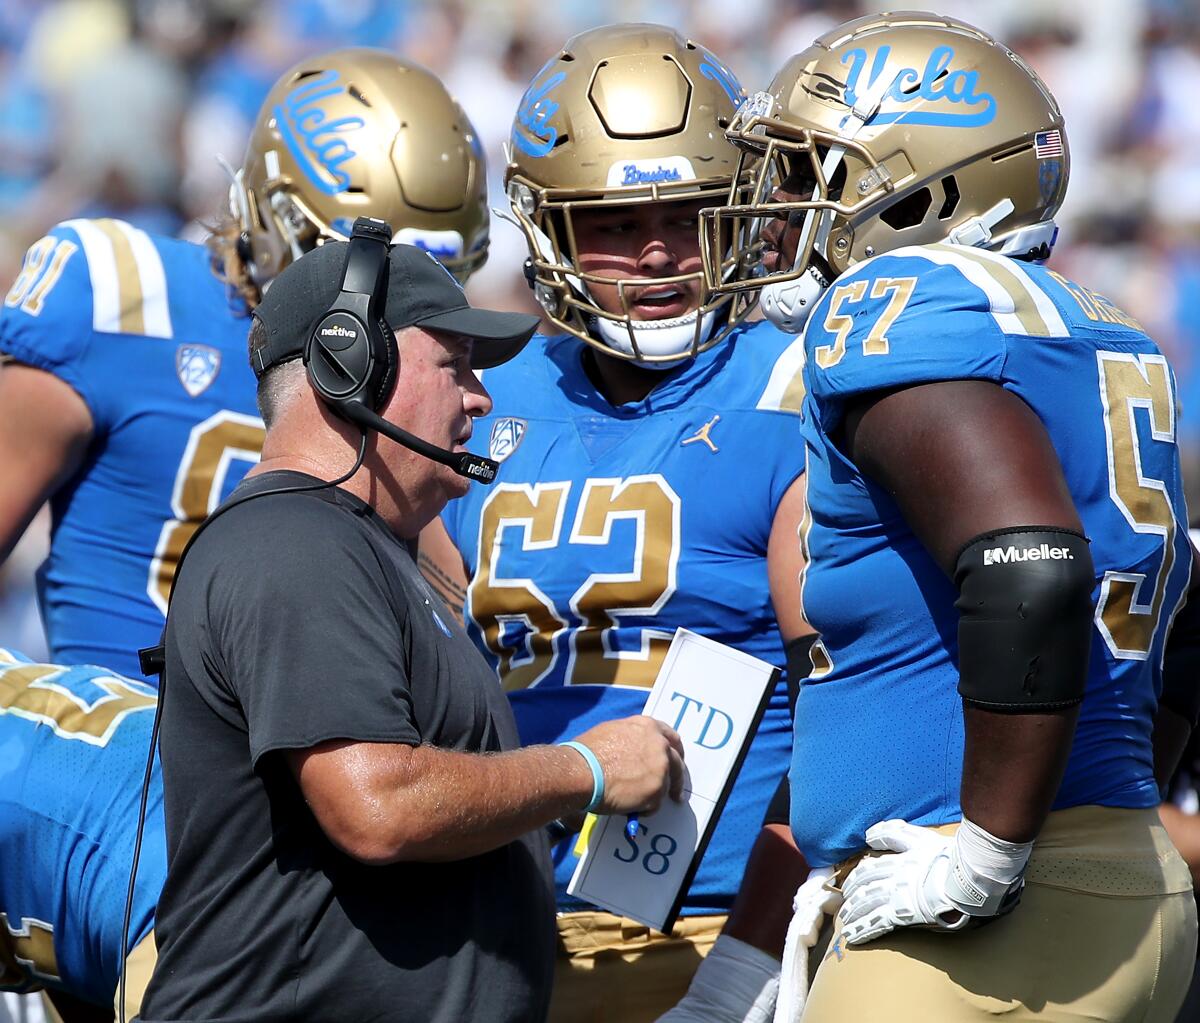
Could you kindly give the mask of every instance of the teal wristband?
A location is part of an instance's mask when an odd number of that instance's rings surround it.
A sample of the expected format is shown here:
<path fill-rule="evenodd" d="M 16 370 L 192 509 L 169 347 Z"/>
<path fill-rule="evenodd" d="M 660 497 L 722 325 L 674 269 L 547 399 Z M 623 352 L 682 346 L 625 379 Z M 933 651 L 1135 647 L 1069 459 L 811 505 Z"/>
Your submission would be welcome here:
<path fill-rule="evenodd" d="M 593 790 L 591 800 L 584 809 L 585 812 L 592 813 L 598 809 L 604 797 L 605 787 L 603 770 L 598 759 L 591 749 L 582 743 L 573 740 L 558 743 L 559 746 L 570 747 L 582 755 L 591 770 L 593 779 Z"/>

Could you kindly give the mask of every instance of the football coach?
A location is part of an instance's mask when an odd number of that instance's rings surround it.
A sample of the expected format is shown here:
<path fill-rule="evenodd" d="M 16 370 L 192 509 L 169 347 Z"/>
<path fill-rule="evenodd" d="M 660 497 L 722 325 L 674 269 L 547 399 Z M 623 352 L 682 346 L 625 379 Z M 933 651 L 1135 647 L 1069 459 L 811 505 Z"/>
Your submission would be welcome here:
<path fill-rule="evenodd" d="M 519 748 L 514 723 L 497 679 L 416 568 L 408 543 L 453 498 L 495 474 L 495 465 L 465 453 L 474 418 L 488 413 L 492 403 L 474 371 L 501 363 L 521 350 L 536 326 L 535 317 L 471 309 L 460 287 L 428 254 L 408 246 L 391 246 L 388 225 L 360 218 L 348 243 L 329 243 L 304 255 L 275 280 L 255 314 L 249 347 L 266 434 L 261 462 L 199 531 L 178 573 L 167 625 L 161 745 L 169 870 L 155 925 L 160 956 L 142 1007 L 142 1023 L 173 1021 L 522 1021 L 543 1019 L 549 999 L 554 949 L 553 902 L 544 824 L 575 811 L 634 813 L 681 794 L 682 764 L 678 735 L 648 717 L 627 718 L 597 726 L 568 745 Z"/>

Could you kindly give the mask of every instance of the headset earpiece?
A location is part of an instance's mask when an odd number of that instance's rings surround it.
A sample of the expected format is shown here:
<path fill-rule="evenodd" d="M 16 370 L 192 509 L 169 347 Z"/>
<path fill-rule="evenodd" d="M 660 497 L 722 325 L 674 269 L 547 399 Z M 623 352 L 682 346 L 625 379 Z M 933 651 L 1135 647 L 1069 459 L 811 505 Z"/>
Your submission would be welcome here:
<path fill-rule="evenodd" d="M 306 343 L 303 357 L 311 387 L 322 399 L 337 411 L 348 402 L 358 403 L 375 412 L 384 405 L 395 383 L 399 361 L 397 342 L 383 315 L 388 278 L 388 254 L 392 228 L 382 221 L 361 217 L 354 223 L 340 293 L 329 310 L 317 324 Z"/>

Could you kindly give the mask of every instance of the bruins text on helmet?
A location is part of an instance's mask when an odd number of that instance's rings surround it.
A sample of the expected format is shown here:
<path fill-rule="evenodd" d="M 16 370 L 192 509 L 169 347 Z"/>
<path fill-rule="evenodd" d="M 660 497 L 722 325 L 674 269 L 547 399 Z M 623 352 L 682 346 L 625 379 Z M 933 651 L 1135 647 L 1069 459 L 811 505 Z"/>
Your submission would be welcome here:
<path fill-rule="evenodd" d="M 735 188 L 726 207 L 701 213 L 706 279 L 718 292 L 760 288 L 763 312 L 782 329 L 798 332 L 823 290 L 848 267 L 868 257 L 908 245 L 947 241 L 1026 258 L 1045 259 L 1058 233 L 1053 219 L 1067 188 L 1069 158 L 1062 115 L 1050 92 L 1021 58 L 983 32 L 959 21 L 919 11 L 864 17 L 832 30 L 787 62 L 766 90 L 742 104 L 727 135 L 743 151 L 738 173 L 753 173 L 751 201 Z M 776 251 L 765 224 L 782 215 L 801 230 L 794 259 Z M 727 237 L 732 232 L 756 257 L 739 264 L 732 278 L 725 267 Z"/>
<path fill-rule="evenodd" d="M 745 92 L 731 72 L 709 51 L 661 26 L 630 24 L 596 29 L 576 35 L 540 70 L 523 97 L 512 128 L 506 182 L 512 213 L 525 234 L 530 254 L 526 272 L 541 307 L 554 325 L 609 354 L 647 364 L 666 363 L 690 356 L 720 341 L 754 304 L 751 295 L 715 295 L 703 286 L 703 272 L 656 278 L 628 278 L 616 280 L 623 312 L 605 312 L 589 292 L 589 287 L 615 281 L 582 270 L 572 214 L 592 208 L 711 198 L 714 205 L 728 197 L 739 152 L 723 137 Z M 630 289 L 693 280 L 700 286 L 700 307 L 682 317 L 636 321 L 631 312 Z"/>
<path fill-rule="evenodd" d="M 485 165 L 477 134 L 464 112 L 433 73 L 382 50 L 351 47 L 297 63 L 276 82 L 262 105 L 242 166 L 231 189 L 231 207 L 245 238 L 242 254 L 254 284 L 259 288 L 305 251 L 329 239 L 346 240 L 356 216 L 367 215 L 389 222 L 395 230 L 394 240 L 426 248 L 462 282 L 485 262 L 488 242 Z"/>

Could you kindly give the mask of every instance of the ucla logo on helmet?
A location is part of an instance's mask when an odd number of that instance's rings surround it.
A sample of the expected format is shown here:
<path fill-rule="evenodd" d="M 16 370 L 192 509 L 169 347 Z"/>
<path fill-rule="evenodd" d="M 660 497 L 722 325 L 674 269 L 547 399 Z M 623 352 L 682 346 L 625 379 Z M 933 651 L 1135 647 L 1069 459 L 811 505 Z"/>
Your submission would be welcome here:
<path fill-rule="evenodd" d="M 699 66 L 700 75 L 717 83 L 723 89 L 735 109 L 745 98 L 746 92 L 736 77 L 712 52 L 698 46 L 703 58 Z"/>
<path fill-rule="evenodd" d="M 566 73 L 560 71 L 539 82 L 536 78 L 521 100 L 512 134 L 512 144 L 531 157 L 539 158 L 545 156 L 553 150 L 558 138 L 558 128 L 550 122 L 559 109 L 559 103 L 549 98 L 549 94 L 566 79 Z M 544 66 L 538 77 L 556 62 L 556 57 Z"/>
<path fill-rule="evenodd" d="M 183 387 L 192 398 L 197 397 L 209 387 L 218 374 L 221 363 L 221 353 L 212 347 L 196 344 L 185 344 L 178 347 L 176 354 L 176 367 L 177 375 Z"/>
<path fill-rule="evenodd" d="M 844 96 L 846 105 L 852 106 L 879 81 L 889 82 L 879 109 L 870 120 L 871 126 L 898 123 L 953 127 L 978 127 L 991 123 L 996 117 L 997 101 L 991 93 L 982 90 L 979 70 L 954 69 L 955 49 L 944 45 L 934 47 L 921 67 L 897 66 L 891 59 L 891 46 L 883 45 L 870 56 L 865 48 L 858 47 L 848 50 L 840 60 L 850 66 Z"/>
<path fill-rule="evenodd" d="M 344 165 L 358 155 L 346 137 L 365 126 L 365 121 L 358 117 L 329 118 L 323 102 L 345 92 L 346 88 L 335 69 L 330 69 L 305 79 L 274 108 L 279 133 L 297 165 L 315 188 L 328 195 L 340 194 L 350 187 L 351 177 Z"/>
<path fill-rule="evenodd" d="M 498 420 L 493 424 L 489 441 L 489 456 L 493 461 L 502 462 L 514 452 L 521 442 L 527 430 L 527 421 L 512 417 L 505 417 Z"/>

